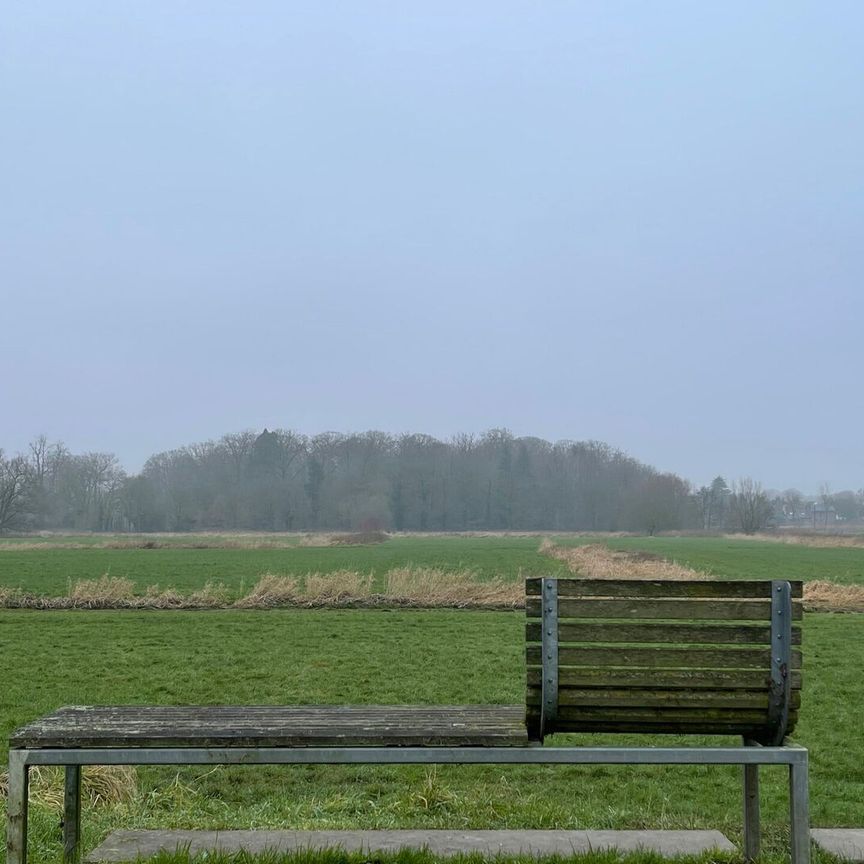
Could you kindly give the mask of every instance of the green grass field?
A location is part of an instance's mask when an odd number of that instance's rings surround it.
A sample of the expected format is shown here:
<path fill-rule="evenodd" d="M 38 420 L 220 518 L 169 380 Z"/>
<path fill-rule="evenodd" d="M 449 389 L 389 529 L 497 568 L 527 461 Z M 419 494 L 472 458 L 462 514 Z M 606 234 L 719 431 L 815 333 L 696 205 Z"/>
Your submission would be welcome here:
<path fill-rule="evenodd" d="M 0 703 L 0 728 L 4 740 L 13 727 L 66 703 L 287 703 L 404 702 L 408 703 L 519 702 L 523 699 L 522 615 L 514 612 L 322 610 L 282 610 L 270 612 L 0 612 L 0 655 L 12 673 L 6 680 Z M 439 768 L 314 767 L 140 769 L 141 789 L 133 803 L 86 812 L 85 844 L 90 848 L 113 827 L 596 827 L 719 827 L 734 838 L 740 833 L 738 770 L 727 768 L 598 767 L 594 768 L 457 767 Z M 817 825 L 860 825 L 864 772 L 864 745 L 858 731 L 858 707 L 864 702 L 862 615 L 809 615 L 805 621 L 806 681 L 802 719 L 796 738 L 812 750 L 813 823 Z M 785 779 L 780 769 L 765 769 L 764 806 L 769 849 L 780 850 L 785 836 Z M 57 853 L 57 811 L 36 804 L 31 832 L 35 862 L 55 860 Z M 623 743 L 621 737 L 592 736 L 594 742 Z"/>
<path fill-rule="evenodd" d="M 0 693 L 0 763 L 5 762 L 5 743 L 12 728 L 65 704 L 181 703 L 520 703 L 523 699 L 523 617 L 520 612 L 286 609 L 274 611 L 0 611 L 0 653 L 7 671 Z M 130 802 L 85 810 L 85 848 L 91 848 L 113 828 L 402 827 L 718 828 L 737 841 L 741 828 L 739 774 L 735 768 L 681 767 L 364 767 L 307 767 L 139 769 L 139 790 Z M 181 549 L 29 548 L 0 551 L 0 583 L 46 594 L 65 594 L 71 582 L 107 573 L 132 578 L 140 588 L 155 584 L 192 591 L 210 580 L 250 588 L 261 572 L 302 573 L 346 568 L 377 573 L 405 564 L 475 570 L 481 578 L 564 571 L 563 564 L 538 554 L 538 537 L 395 537 L 377 546 L 281 549 Z M 864 740 L 859 731 L 859 708 L 864 702 L 862 615 L 808 614 L 805 621 L 805 690 L 797 739 L 811 749 L 813 825 L 852 826 L 864 824 Z M 768 578 L 775 576 L 862 581 L 861 550 L 823 549 L 716 538 L 606 538 L 615 548 L 644 549 L 723 576 Z M 768 860 L 781 860 L 786 839 L 786 781 L 781 769 L 764 769 L 763 806 Z M 37 802 L 32 809 L 31 852 L 35 863 L 59 860 L 58 810 Z M 361 864 L 357 859 L 324 856 L 288 859 L 300 864 Z M 419 854 L 381 859 L 400 864 L 430 864 Z M 624 743 L 622 737 L 591 736 L 592 743 Z M 638 864 L 657 864 L 651 856 L 637 856 Z M 614 860 L 598 853 L 591 864 Z"/>
<path fill-rule="evenodd" d="M 209 582 L 222 582 L 239 596 L 254 585 L 262 573 L 297 574 L 349 569 L 382 576 L 389 569 L 410 564 L 452 570 L 468 569 L 477 572 L 480 578 L 518 579 L 525 575 L 567 572 L 564 565 L 538 553 L 539 538 L 522 536 L 464 537 L 446 536 L 394 537 L 383 543 L 365 546 L 299 547 L 284 549 L 182 548 L 128 549 L 90 548 L 63 549 L 47 548 L 10 548 L 0 551 L 0 585 L 18 588 L 46 596 L 64 596 L 74 582 L 81 579 L 96 579 L 105 574 L 132 579 L 140 591 L 152 585 L 176 588 L 183 593 L 189 593 Z"/>

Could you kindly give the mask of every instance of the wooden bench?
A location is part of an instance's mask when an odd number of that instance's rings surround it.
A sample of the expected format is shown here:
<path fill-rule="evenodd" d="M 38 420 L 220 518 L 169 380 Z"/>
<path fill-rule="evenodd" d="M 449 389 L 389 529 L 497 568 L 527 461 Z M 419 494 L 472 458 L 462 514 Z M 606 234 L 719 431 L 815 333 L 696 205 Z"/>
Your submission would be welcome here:
<path fill-rule="evenodd" d="M 807 749 L 786 742 L 801 703 L 801 583 L 754 581 L 628 581 L 532 578 L 526 581 L 526 646 L 527 690 L 525 706 L 348 706 L 66 707 L 15 731 L 10 738 L 7 816 L 7 863 L 26 863 L 28 768 L 33 765 L 63 765 L 66 771 L 63 835 L 65 861 L 76 861 L 79 855 L 81 766 L 144 764 L 359 764 L 452 763 L 541 764 L 738 764 L 744 766 L 744 846 L 748 860 L 759 853 L 758 765 L 789 766 L 791 855 L 793 864 L 809 864 Z M 732 746 L 655 746 L 596 747 L 563 742 L 562 746 L 541 746 L 546 735 L 595 732 L 739 736 L 743 742 Z"/>

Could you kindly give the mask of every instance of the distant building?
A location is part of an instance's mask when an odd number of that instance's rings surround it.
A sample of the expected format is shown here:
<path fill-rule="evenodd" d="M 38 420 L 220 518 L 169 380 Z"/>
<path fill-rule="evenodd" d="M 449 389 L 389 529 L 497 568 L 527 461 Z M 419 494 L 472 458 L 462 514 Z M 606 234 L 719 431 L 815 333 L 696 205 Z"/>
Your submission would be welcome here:
<path fill-rule="evenodd" d="M 837 514 L 835 506 L 818 503 L 814 503 L 811 511 L 813 528 L 827 528 L 837 521 Z"/>

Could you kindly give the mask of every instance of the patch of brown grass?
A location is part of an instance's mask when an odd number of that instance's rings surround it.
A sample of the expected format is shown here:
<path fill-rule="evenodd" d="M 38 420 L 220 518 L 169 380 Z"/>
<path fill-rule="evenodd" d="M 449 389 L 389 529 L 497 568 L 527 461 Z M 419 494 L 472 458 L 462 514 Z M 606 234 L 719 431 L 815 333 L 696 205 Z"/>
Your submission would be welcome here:
<path fill-rule="evenodd" d="M 807 546 L 815 548 L 864 548 L 864 535 L 858 534 L 841 535 L 835 534 L 821 534 L 801 532 L 789 533 L 758 533 L 750 535 L 738 534 L 729 534 L 723 535 L 726 539 L 737 540 L 756 540 L 776 543 Z"/>
<path fill-rule="evenodd" d="M 340 533 L 325 532 L 311 533 L 302 536 L 296 545 L 302 547 L 311 547 L 315 548 L 356 545 L 370 545 L 382 543 L 388 540 L 390 535 L 383 531 L 366 531 L 364 532 Z"/>
<path fill-rule="evenodd" d="M 300 590 L 298 577 L 264 573 L 250 593 L 236 601 L 234 605 L 239 608 L 273 608 L 282 606 L 295 605 L 300 596 Z"/>
<path fill-rule="evenodd" d="M 315 607 L 386 607 L 390 606 L 424 608 L 519 608 L 524 604 L 523 587 L 520 582 L 505 582 L 501 580 L 481 581 L 476 573 L 470 570 L 450 571 L 440 569 L 409 566 L 390 570 L 385 574 L 383 591 L 373 592 L 374 574 L 342 569 L 331 573 L 308 573 L 301 579 L 295 576 L 264 574 L 251 592 L 233 604 L 238 608 Z"/>
<path fill-rule="evenodd" d="M 188 595 L 182 594 L 174 588 L 160 589 L 158 585 L 148 586 L 143 596 L 134 596 L 128 605 L 133 608 L 172 609 L 205 609 L 224 608 L 232 602 L 232 595 L 230 589 L 222 583 L 207 582 L 203 587 Z"/>
<path fill-rule="evenodd" d="M 651 553 L 615 551 L 599 545 L 575 547 L 561 547 L 544 538 L 540 546 L 540 553 L 564 561 L 572 573 L 595 579 L 707 579 L 710 575 L 659 558 Z M 804 607 L 807 611 L 820 612 L 864 612 L 864 585 L 843 585 L 826 580 L 814 580 L 804 584 Z"/>
<path fill-rule="evenodd" d="M 297 543 L 298 547 L 305 547 L 318 548 L 329 547 L 333 545 L 332 538 L 334 535 L 328 533 L 320 532 L 306 534 L 301 537 Z"/>
<path fill-rule="evenodd" d="M 540 553 L 564 562 L 572 573 L 595 579 L 673 579 L 682 580 L 711 578 L 707 574 L 661 558 L 650 553 L 617 551 L 600 544 L 594 544 L 572 547 L 562 547 L 545 538 L 538 547 Z"/>
<path fill-rule="evenodd" d="M 128 766 L 84 766 L 82 770 L 82 797 L 84 801 L 95 806 L 127 803 L 135 798 L 139 789 L 136 769 Z M 29 801 L 57 809 L 63 806 L 64 796 L 64 770 L 60 768 L 41 766 L 31 766 L 29 773 Z M 0 776 L 0 798 L 5 799 L 8 795 L 8 772 L 2 772 Z"/>
<path fill-rule="evenodd" d="M 524 605 L 524 588 L 521 582 L 507 582 L 500 580 L 480 581 L 478 574 L 470 570 L 449 571 L 431 567 L 404 567 L 391 569 L 386 575 L 384 597 L 399 604 L 429 607 L 496 607 L 517 608 Z"/>
<path fill-rule="evenodd" d="M 331 535 L 331 545 L 335 546 L 354 545 L 370 545 L 379 544 L 385 542 L 389 539 L 389 535 L 383 531 L 377 530 L 375 531 L 367 531 L 361 532 Z"/>
<path fill-rule="evenodd" d="M 297 547 L 302 535 L 298 533 L 232 532 L 228 534 L 201 532 L 195 532 L 190 534 L 162 532 L 145 535 L 137 534 L 121 535 L 112 534 L 95 536 L 93 542 L 81 542 L 80 535 L 68 534 L 49 534 L 42 541 L 26 540 L 19 542 L 0 542 L 0 552 L 59 550 L 88 550 L 99 549 L 122 550 L 177 549 L 274 549 L 285 550 Z"/>
<path fill-rule="evenodd" d="M 815 580 L 804 584 L 804 608 L 809 611 L 852 612 L 864 612 L 864 586 L 858 585 L 843 585 L 824 580 Z"/>
<path fill-rule="evenodd" d="M 76 607 L 96 609 L 103 608 L 113 608 L 133 601 L 135 585 L 132 580 L 120 577 L 115 577 L 105 574 L 96 580 L 80 580 L 75 583 L 70 591 L 69 598 Z"/>
<path fill-rule="evenodd" d="M 329 573 L 310 573 L 306 575 L 303 596 L 308 603 L 315 605 L 337 605 L 369 598 L 372 593 L 372 574 L 363 574 L 357 571 L 345 570 L 339 570 Z"/>

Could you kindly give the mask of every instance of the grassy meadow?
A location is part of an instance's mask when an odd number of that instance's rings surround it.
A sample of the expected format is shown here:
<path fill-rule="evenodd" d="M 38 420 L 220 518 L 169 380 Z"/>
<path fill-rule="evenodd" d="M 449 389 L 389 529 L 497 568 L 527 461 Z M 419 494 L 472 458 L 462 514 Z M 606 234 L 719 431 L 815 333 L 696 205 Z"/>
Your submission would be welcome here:
<path fill-rule="evenodd" d="M 209 583 L 222 583 L 237 597 L 253 586 L 264 572 L 292 575 L 350 570 L 373 574 L 380 579 L 389 569 L 406 566 L 471 571 L 480 579 L 497 577 L 516 581 L 527 575 L 567 573 L 565 565 L 539 554 L 537 536 L 395 536 L 382 543 L 353 546 L 298 546 L 296 534 L 293 543 L 282 548 L 268 548 L 275 541 L 247 539 L 248 548 L 220 545 L 219 538 L 185 540 L 190 543 L 210 544 L 203 548 L 181 548 L 175 538 L 158 548 L 112 548 L 96 544 L 91 537 L 78 548 L 68 548 L 69 538 L 31 544 L 9 539 L 0 541 L 0 586 L 19 588 L 45 596 L 63 596 L 76 581 L 97 579 L 105 574 L 132 580 L 140 592 L 151 586 L 171 587 L 188 594 Z"/>
<path fill-rule="evenodd" d="M 864 584 L 864 546 L 811 546 L 804 543 L 785 543 L 741 537 L 689 536 L 640 536 L 636 537 L 610 537 L 600 538 L 603 543 L 613 549 L 630 552 L 646 552 L 713 575 L 726 578 L 828 580 L 844 584 Z M 556 540 L 562 545 L 580 545 L 597 542 L 597 538 L 563 537 Z"/>
<path fill-rule="evenodd" d="M 524 697 L 523 615 L 517 611 L 374 609 L 213 610 L 209 611 L 64 611 L 0 610 L 0 652 L 7 672 L 0 693 L 0 765 L 5 762 L 5 743 L 12 728 L 66 704 L 521 703 Z M 114 828 L 433 828 L 718 828 L 737 841 L 741 832 L 739 769 L 726 767 L 322 766 L 223 767 L 138 768 L 124 795 L 110 803 L 84 807 L 84 846 L 89 850 Z M 122 573 L 142 588 L 155 583 L 195 589 L 210 580 L 249 586 L 266 570 L 301 573 L 347 568 L 380 572 L 410 563 L 444 569 L 471 569 L 482 579 L 564 571 L 564 564 L 538 553 L 538 537 L 396 537 L 375 546 L 352 547 L 111 549 L 82 543 L 80 548 L 21 548 L 0 550 L 0 583 L 63 594 L 73 580 Z M 811 750 L 812 822 L 819 827 L 864 825 L 864 738 L 860 735 L 859 712 L 864 700 L 864 614 L 807 614 L 804 625 L 805 683 L 801 720 L 794 737 Z M 663 554 L 720 575 L 769 577 L 777 575 L 839 579 L 856 567 L 864 551 L 819 549 L 770 543 L 714 538 L 655 538 L 617 538 L 608 543 Z M 30 854 L 36 863 L 59 860 L 59 774 L 34 777 Z M 786 778 L 781 768 L 762 769 L 766 860 L 782 861 L 786 840 Z M 623 736 L 563 736 L 550 742 L 624 743 Z M 308 856 L 308 864 L 361 863 L 338 855 Z M 382 859 L 407 864 L 423 864 L 429 859 L 420 853 Z M 854 553 L 852 558 L 812 555 L 837 551 Z M 650 739 L 657 744 L 689 740 L 669 737 Z M 163 864 L 183 864 L 180 856 L 166 856 Z M 825 570 L 811 571 L 813 560 L 824 560 Z M 598 852 L 591 864 L 615 859 Z M 652 855 L 633 859 L 653 864 Z"/>

